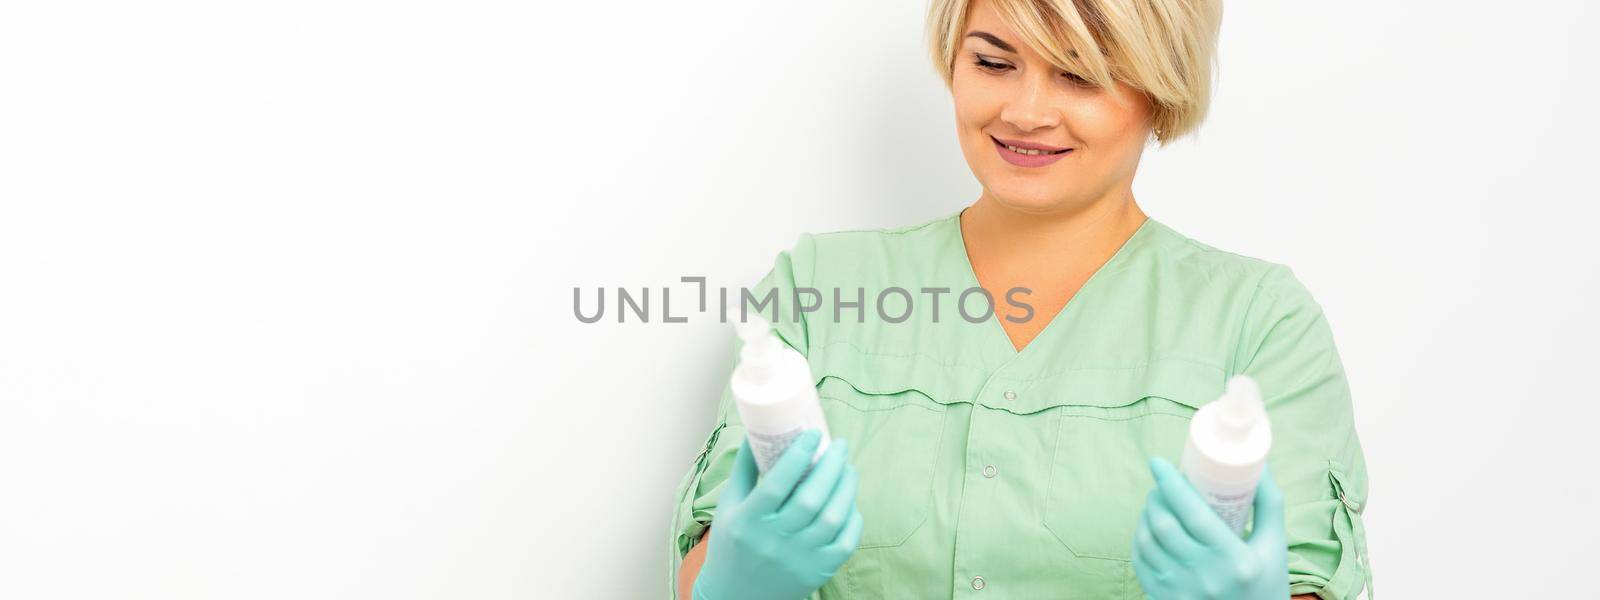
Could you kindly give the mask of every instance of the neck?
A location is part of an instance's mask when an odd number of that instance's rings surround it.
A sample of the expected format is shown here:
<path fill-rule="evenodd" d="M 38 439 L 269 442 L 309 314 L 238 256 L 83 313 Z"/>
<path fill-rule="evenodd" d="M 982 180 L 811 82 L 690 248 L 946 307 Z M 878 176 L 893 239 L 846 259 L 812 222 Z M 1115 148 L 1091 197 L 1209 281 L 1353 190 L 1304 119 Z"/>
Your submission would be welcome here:
<path fill-rule="evenodd" d="M 1010 272 L 1039 274 L 1040 270 L 1072 276 L 1092 272 L 1112 256 L 1147 219 L 1129 192 L 1111 194 L 1085 206 L 1053 211 L 1023 211 L 997 202 L 986 190 L 977 202 L 962 211 L 959 219 L 969 255 L 974 260 Z"/>

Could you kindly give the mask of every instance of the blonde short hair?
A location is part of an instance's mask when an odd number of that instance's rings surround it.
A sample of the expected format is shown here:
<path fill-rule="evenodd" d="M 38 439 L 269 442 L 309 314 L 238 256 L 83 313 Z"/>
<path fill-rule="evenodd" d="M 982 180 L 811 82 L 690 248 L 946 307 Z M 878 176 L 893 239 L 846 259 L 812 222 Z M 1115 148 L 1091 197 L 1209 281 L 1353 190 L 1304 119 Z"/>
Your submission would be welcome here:
<path fill-rule="evenodd" d="M 1022 37 L 1022 42 L 1059 68 L 1080 76 L 1105 89 L 1115 91 L 1114 81 L 1121 81 L 1143 92 L 1152 104 L 1154 133 L 1162 145 L 1195 132 L 1208 111 L 1222 10 L 1220 0 L 991 0 L 1004 21 Z M 972 0 L 931 0 L 926 24 L 929 47 L 935 66 L 949 88 L 952 83 L 954 64 Z"/>

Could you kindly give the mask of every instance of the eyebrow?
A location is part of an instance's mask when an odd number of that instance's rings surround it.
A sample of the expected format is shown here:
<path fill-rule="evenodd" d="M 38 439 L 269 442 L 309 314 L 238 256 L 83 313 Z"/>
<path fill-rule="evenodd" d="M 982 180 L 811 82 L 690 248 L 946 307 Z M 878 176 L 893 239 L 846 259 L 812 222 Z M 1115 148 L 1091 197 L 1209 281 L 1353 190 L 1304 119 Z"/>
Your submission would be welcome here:
<path fill-rule="evenodd" d="M 976 37 L 982 39 L 1007 52 L 1016 53 L 1016 48 L 992 34 L 981 31 L 974 31 L 967 34 L 967 37 Z"/>

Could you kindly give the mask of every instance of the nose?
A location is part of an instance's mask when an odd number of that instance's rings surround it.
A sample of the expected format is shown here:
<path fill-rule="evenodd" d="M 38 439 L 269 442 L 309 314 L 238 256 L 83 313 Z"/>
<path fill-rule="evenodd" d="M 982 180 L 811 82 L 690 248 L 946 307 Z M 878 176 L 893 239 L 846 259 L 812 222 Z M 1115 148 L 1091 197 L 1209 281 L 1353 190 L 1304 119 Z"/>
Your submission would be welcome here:
<path fill-rule="evenodd" d="M 1013 97 L 1007 101 L 1000 114 L 1002 120 L 1023 132 L 1028 132 L 1036 129 L 1053 127 L 1060 124 L 1060 113 L 1053 105 L 1050 81 L 1044 80 L 1035 72 L 1024 78 L 1016 88 Z"/>

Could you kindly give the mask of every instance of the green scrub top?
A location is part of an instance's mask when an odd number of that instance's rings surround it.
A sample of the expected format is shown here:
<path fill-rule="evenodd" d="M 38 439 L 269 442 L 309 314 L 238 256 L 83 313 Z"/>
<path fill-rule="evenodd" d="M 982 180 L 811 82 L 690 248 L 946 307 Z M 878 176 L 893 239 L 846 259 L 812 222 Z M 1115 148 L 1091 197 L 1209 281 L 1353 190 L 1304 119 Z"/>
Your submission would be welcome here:
<path fill-rule="evenodd" d="M 996 316 L 973 323 L 956 311 L 957 293 L 979 286 L 965 251 L 957 212 L 913 227 L 803 234 L 751 292 L 757 300 L 776 290 L 778 302 L 762 311 L 783 341 L 807 357 L 832 436 L 848 439 L 860 482 L 857 503 L 865 521 L 860 547 L 813 599 L 946 598 L 1143 598 L 1129 559 L 1136 523 L 1153 482 L 1147 460 L 1156 455 L 1178 463 L 1195 409 L 1221 396 L 1226 378 L 1243 372 L 1257 380 L 1266 402 L 1273 435 L 1269 463 L 1285 495 L 1291 593 L 1350 599 L 1370 584 L 1362 520 L 1368 484 L 1346 377 L 1322 309 L 1286 266 L 1210 248 L 1149 217 L 1021 352 L 1015 349 Z M 679 484 L 672 527 L 671 594 L 682 558 L 716 518 L 717 501 L 746 431 L 725 387 L 714 426 Z M 971 294 L 967 316 L 982 317 L 986 306 L 981 295 Z M 935 307 L 925 288 L 949 288 Z M 803 304 L 822 307 L 814 312 L 794 311 L 797 288 Z M 729 321 L 738 319 L 737 300 L 729 302 Z M 1007 298 L 994 298 L 1004 316 Z"/>

